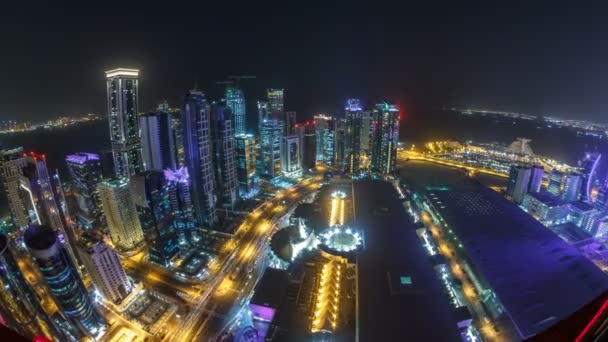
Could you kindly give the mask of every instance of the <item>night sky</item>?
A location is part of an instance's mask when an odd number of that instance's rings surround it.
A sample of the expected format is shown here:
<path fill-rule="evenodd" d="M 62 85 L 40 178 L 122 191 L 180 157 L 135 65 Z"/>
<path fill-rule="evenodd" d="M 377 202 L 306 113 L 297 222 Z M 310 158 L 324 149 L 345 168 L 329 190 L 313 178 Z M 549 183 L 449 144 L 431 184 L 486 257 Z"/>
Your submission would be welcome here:
<path fill-rule="evenodd" d="M 361 97 L 367 105 L 383 99 L 395 102 L 409 115 L 443 105 L 517 111 L 608 122 L 608 24 L 606 8 L 584 8 L 559 5 L 554 1 L 538 7 L 501 7 L 489 0 L 482 6 L 452 1 L 449 5 L 437 3 L 425 8 L 408 6 L 388 7 L 377 4 L 367 8 L 350 5 L 317 8 L 307 1 L 297 1 L 301 6 L 250 0 L 246 6 L 231 1 L 227 7 L 215 7 L 199 0 L 196 5 L 187 6 L 168 1 L 163 8 L 148 4 L 105 3 L 103 7 L 61 7 L 54 3 L 27 8 L 3 8 L 0 12 L 0 66 L 0 119 L 38 120 L 65 114 L 95 113 L 106 114 L 104 70 L 119 66 L 140 68 L 140 110 L 150 110 L 163 98 L 177 107 L 183 95 L 195 82 L 213 98 L 220 88 L 214 83 L 232 75 L 254 75 L 258 78 L 245 84 L 247 101 L 252 103 L 261 97 L 266 87 L 286 87 L 286 109 L 298 111 L 298 117 L 311 117 L 314 113 L 339 111 L 346 97 Z"/>

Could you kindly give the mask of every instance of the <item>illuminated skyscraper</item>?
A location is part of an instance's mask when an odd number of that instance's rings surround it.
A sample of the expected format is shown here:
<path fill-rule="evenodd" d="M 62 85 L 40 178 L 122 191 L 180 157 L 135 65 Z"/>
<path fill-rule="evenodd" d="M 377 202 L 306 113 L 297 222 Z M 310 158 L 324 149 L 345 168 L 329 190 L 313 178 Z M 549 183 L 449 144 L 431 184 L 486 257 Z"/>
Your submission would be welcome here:
<path fill-rule="evenodd" d="M 582 174 L 581 185 L 580 199 L 584 201 L 590 201 L 591 197 L 591 192 L 594 186 L 597 182 L 597 171 L 601 158 L 601 153 L 586 153 L 583 159 L 579 162 L 579 166 L 581 169 Z"/>
<path fill-rule="evenodd" d="M 57 238 L 57 232 L 46 226 L 31 225 L 25 232 L 24 237 L 25 244 L 38 265 L 49 289 L 63 315 L 79 331 L 81 336 L 96 336 L 105 324 L 104 320 L 94 307 L 73 263 L 71 262 L 67 252 Z"/>
<path fill-rule="evenodd" d="M 317 138 L 316 129 L 314 123 L 308 121 L 305 123 L 296 125 L 296 135 L 298 135 L 300 142 L 300 158 L 302 165 L 303 172 L 307 172 L 311 169 L 315 167 L 316 161 L 316 150 Z"/>
<path fill-rule="evenodd" d="M 262 123 L 260 137 L 260 152 L 257 157 L 258 157 L 257 169 L 259 177 L 272 178 L 280 175 L 281 169 L 281 146 L 281 140 L 284 130 L 284 125 L 283 121 L 275 119 L 267 119 Z"/>
<path fill-rule="evenodd" d="M 523 200 L 524 195 L 528 192 L 531 176 L 531 168 L 525 166 L 511 165 L 510 171 L 506 194 L 511 199 L 516 203 L 521 204 Z"/>
<path fill-rule="evenodd" d="M 0 150 L 0 180 L 2 183 L 2 187 L 8 202 L 8 206 L 13 224 L 17 228 L 22 230 L 27 228 L 30 222 L 30 217 L 27 204 L 30 199 L 21 191 L 20 182 L 22 171 L 26 164 L 23 154 L 23 148 L 19 148 Z"/>
<path fill-rule="evenodd" d="M 346 105 L 345 111 L 346 127 L 345 144 L 346 164 L 348 172 L 354 175 L 358 174 L 360 171 L 361 137 L 363 125 L 362 125 L 363 111 L 359 99 L 348 99 Z"/>
<path fill-rule="evenodd" d="M 230 108 L 233 114 L 234 118 L 234 130 L 236 135 L 245 134 L 247 126 L 246 121 L 246 104 L 244 96 L 242 90 L 239 88 L 230 86 L 226 88 L 225 96 L 226 106 Z"/>
<path fill-rule="evenodd" d="M 270 118 L 269 113 L 268 102 L 264 101 L 258 101 L 257 103 L 258 117 L 258 134 L 261 134 L 262 129 L 262 125 L 265 120 Z"/>
<path fill-rule="evenodd" d="M 71 178 L 79 209 L 78 215 L 80 223 L 88 228 L 92 228 L 99 225 L 102 221 L 103 214 L 97 190 L 97 186 L 102 180 L 102 170 L 101 161 L 99 155 L 90 153 L 77 153 L 66 156 L 66 161 Z"/>
<path fill-rule="evenodd" d="M 236 144 L 237 166 L 237 175 L 239 186 L 239 193 L 241 197 L 246 196 L 257 187 L 256 176 L 256 140 L 254 136 L 250 134 L 242 134 L 236 136 L 235 140 Z"/>
<path fill-rule="evenodd" d="M 277 117 L 282 119 L 282 114 L 284 111 L 284 89 L 277 89 L 279 88 L 273 89 L 267 89 L 268 106 L 268 110 L 270 114 L 275 115 L 280 115 Z"/>
<path fill-rule="evenodd" d="M 11 242 L 5 234 L 0 234 L 0 318 L 5 325 L 30 339 L 37 335 L 63 339 L 63 335 L 45 313 L 38 300 L 34 291 L 26 281 L 14 257 Z"/>
<path fill-rule="evenodd" d="M 370 146 L 370 140 L 372 124 L 371 113 L 370 111 L 362 111 L 361 128 L 360 141 L 360 145 L 361 151 L 369 152 Z"/>
<path fill-rule="evenodd" d="M 328 165 L 333 165 L 335 157 L 335 139 L 336 135 L 337 121 L 332 117 L 320 114 L 315 116 L 314 119 L 316 130 L 316 160 L 321 161 Z"/>
<path fill-rule="evenodd" d="M 238 187 L 235 144 L 235 136 L 233 124 L 233 115 L 229 107 L 221 103 L 212 103 L 211 122 L 211 133 L 213 157 L 213 161 L 215 173 L 216 189 L 219 201 L 222 206 L 228 208 L 233 208 L 238 199 Z"/>
<path fill-rule="evenodd" d="M 281 171 L 283 175 L 290 177 L 300 176 L 302 174 L 300 146 L 300 138 L 296 135 L 289 135 L 291 136 L 282 137 L 281 152 Z"/>
<path fill-rule="evenodd" d="M 139 246 L 144 240 L 143 233 L 137 213 L 134 201 L 131 194 L 128 179 L 124 178 L 120 179 L 103 181 L 98 187 L 98 189 L 107 223 L 113 243 L 119 250 L 127 251 L 132 250 Z"/>
<path fill-rule="evenodd" d="M 119 303 L 129 295 L 133 287 L 122 266 L 118 254 L 103 241 L 100 237 L 89 234 L 85 234 L 79 241 L 77 245 L 77 249 L 85 267 L 87 270 L 95 287 L 107 300 L 115 303 Z"/>
<path fill-rule="evenodd" d="M 399 139 L 399 110 L 394 106 L 385 102 L 376 105 L 373 110 L 372 115 L 372 128 L 371 153 L 371 164 L 370 166 L 372 170 L 384 174 L 389 174 L 395 171 L 397 153 L 396 155 Z"/>
<path fill-rule="evenodd" d="M 179 249 L 177 234 L 174 224 L 174 219 L 170 199 L 170 193 L 168 185 L 163 172 L 154 170 L 141 173 L 132 176 L 130 182 L 131 191 L 133 195 L 139 218 L 149 249 L 149 259 L 156 264 L 163 266 L 169 266 L 171 259 L 175 256 Z"/>
<path fill-rule="evenodd" d="M 166 111 L 157 111 L 140 116 L 140 123 L 142 134 L 142 151 L 144 167 L 145 170 L 163 170 L 167 168 L 176 168 L 177 152 L 174 132 L 171 125 L 171 114 Z"/>
<path fill-rule="evenodd" d="M 346 164 L 347 158 L 347 133 L 346 120 L 343 118 L 336 118 L 336 126 L 334 147 L 334 165 L 338 166 L 342 166 Z"/>
<path fill-rule="evenodd" d="M 553 170 L 550 175 L 549 180 L 548 188 L 548 192 L 568 202 L 574 201 L 578 199 L 581 190 L 582 178 L 580 174 L 574 173 L 565 173 L 558 170 Z"/>
<path fill-rule="evenodd" d="M 213 161 L 210 126 L 210 116 L 207 104 L 203 93 L 199 91 L 193 90 L 186 95 L 183 106 L 182 115 L 185 162 L 190 178 L 192 201 L 197 219 L 198 223 L 209 227 L 214 225 L 217 221 L 216 212 L 216 193 L 214 176 Z"/>
<path fill-rule="evenodd" d="M 185 167 L 176 170 L 164 169 L 164 174 L 168 184 L 169 198 L 172 211 L 174 218 L 174 226 L 177 232 L 178 240 L 181 245 L 190 244 L 198 240 L 198 235 L 196 231 L 197 225 L 190 194 L 190 181 L 188 171 Z"/>
<path fill-rule="evenodd" d="M 133 174 L 142 171 L 142 163 L 140 134 L 138 114 L 139 110 L 138 105 L 138 70 L 120 68 L 115 70 L 106 71 L 108 112 L 109 118 L 110 138 L 114 159 L 115 173 L 117 177 L 128 177 Z"/>
<path fill-rule="evenodd" d="M 542 166 L 538 165 L 533 165 L 531 168 L 531 174 L 530 183 L 528 189 L 529 192 L 540 192 L 541 190 L 543 179 L 544 173 L 544 169 Z"/>

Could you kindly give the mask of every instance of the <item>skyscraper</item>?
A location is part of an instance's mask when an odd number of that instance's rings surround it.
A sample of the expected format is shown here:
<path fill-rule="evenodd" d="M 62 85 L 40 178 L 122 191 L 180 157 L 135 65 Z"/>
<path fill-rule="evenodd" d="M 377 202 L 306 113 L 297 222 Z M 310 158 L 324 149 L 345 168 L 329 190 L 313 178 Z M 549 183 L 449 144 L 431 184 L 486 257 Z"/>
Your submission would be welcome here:
<path fill-rule="evenodd" d="M 24 238 L 25 244 L 38 265 L 49 289 L 63 315 L 79 331 L 81 336 L 94 336 L 102 329 L 105 324 L 104 320 L 93 306 L 84 285 L 81 281 L 75 268 L 63 246 L 59 243 L 56 232 L 47 226 L 32 225 L 25 231 Z"/>
<path fill-rule="evenodd" d="M 313 122 L 308 121 L 305 123 L 296 125 L 296 134 L 298 135 L 300 142 L 300 157 L 303 171 L 306 172 L 311 169 L 315 167 L 317 151 L 316 150 L 317 139 L 316 128 Z"/>
<path fill-rule="evenodd" d="M 236 160 L 235 141 L 235 137 L 233 123 L 233 116 L 231 110 L 223 103 L 212 103 L 211 124 L 211 133 L 212 141 L 213 161 L 215 172 L 216 187 L 219 201 L 222 206 L 228 208 L 233 208 L 238 199 L 238 186 Z"/>
<path fill-rule="evenodd" d="M 226 88 L 225 96 L 226 106 L 230 108 L 233 114 L 234 118 L 234 130 L 236 135 L 245 134 L 247 129 L 246 118 L 246 104 L 245 99 L 243 93 L 241 89 L 233 86 L 230 86 Z"/>
<path fill-rule="evenodd" d="M 574 201 L 578 199 L 581 189 L 582 182 L 582 178 L 580 174 L 576 173 L 565 173 L 558 170 L 553 170 L 550 175 L 549 180 L 548 188 L 548 192 L 568 202 Z"/>
<path fill-rule="evenodd" d="M 347 143 L 346 141 L 347 137 L 347 133 L 346 120 L 343 118 L 336 118 L 336 129 L 334 139 L 335 139 L 334 146 L 335 146 L 334 153 L 334 164 L 341 167 L 346 164 L 347 160 Z"/>
<path fill-rule="evenodd" d="M 134 173 L 142 171 L 142 163 L 140 134 L 138 114 L 139 113 L 138 102 L 138 70 L 121 68 L 107 71 L 106 70 L 107 92 L 107 100 L 109 120 L 110 138 L 114 160 L 115 172 L 117 177 L 128 177 Z"/>
<path fill-rule="evenodd" d="M 506 194 L 510 198 L 516 203 L 521 204 L 523 200 L 524 195 L 528 192 L 532 172 L 530 167 L 516 165 L 512 165 L 510 169 L 509 177 Z"/>
<path fill-rule="evenodd" d="M 371 151 L 371 164 L 370 166 L 372 170 L 384 174 L 389 174 L 394 172 L 396 164 L 396 155 L 399 139 L 399 110 L 394 106 L 386 102 L 375 105 L 372 114 L 372 132 Z"/>
<path fill-rule="evenodd" d="M 321 161 L 328 165 L 333 165 L 335 156 L 335 140 L 337 121 L 332 117 L 321 114 L 315 116 L 314 119 L 316 130 L 316 160 Z"/>
<path fill-rule="evenodd" d="M 145 170 L 163 170 L 167 168 L 175 168 L 177 163 L 177 152 L 174 133 L 171 123 L 171 114 L 166 111 L 157 111 L 140 116 L 140 124 L 142 135 L 142 151 L 144 167 Z"/>
<path fill-rule="evenodd" d="M 164 169 L 164 174 L 168 184 L 169 198 L 174 219 L 174 226 L 176 230 L 178 238 L 178 242 L 182 245 L 190 244 L 198 240 L 198 235 L 196 231 L 197 225 L 190 194 L 190 180 L 187 168 L 183 167 L 176 170 Z"/>
<path fill-rule="evenodd" d="M 285 113 L 285 136 L 291 135 L 295 134 L 296 114 L 296 111 L 288 111 L 286 112 Z"/>
<path fill-rule="evenodd" d="M 99 237 L 92 234 L 85 234 L 79 241 L 77 245 L 77 249 L 95 287 L 107 300 L 118 304 L 129 295 L 133 287 L 122 266 L 118 254 L 111 248 Z"/>
<path fill-rule="evenodd" d="M 26 200 L 29 200 L 21 190 L 20 185 L 20 181 L 23 169 L 26 165 L 22 147 L 0 150 L 0 179 L 2 183 L 2 187 L 8 202 L 8 206 L 13 224 L 17 228 L 22 230 L 27 228 L 30 222 L 30 217 Z"/>
<path fill-rule="evenodd" d="M 262 125 L 265 120 L 270 118 L 269 115 L 269 111 L 268 102 L 266 101 L 258 101 L 257 103 L 258 119 L 258 134 L 261 134 L 262 129 Z"/>
<path fill-rule="evenodd" d="M 239 193 L 241 197 L 247 196 L 249 194 L 257 187 L 256 174 L 256 140 L 254 136 L 250 134 L 240 134 L 242 135 L 237 135 L 235 139 L 236 143 L 237 167 L 237 175 L 239 186 Z"/>
<path fill-rule="evenodd" d="M 10 246 L 11 241 L 4 234 L 0 234 L 0 318 L 5 325 L 30 339 L 37 335 L 50 337 L 63 338 L 63 334 L 57 329 L 52 321 L 43 310 L 34 291 L 26 281 L 19 267 L 13 254 L 13 250 L 14 246 Z"/>
<path fill-rule="evenodd" d="M 257 171 L 260 177 L 273 178 L 280 175 L 281 169 L 281 140 L 284 130 L 284 125 L 283 121 L 275 119 L 267 119 L 262 123 L 260 137 L 260 151 L 258 155 Z"/>
<path fill-rule="evenodd" d="M 369 152 L 370 146 L 370 141 L 372 122 L 371 115 L 371 111 L 362 111 L 361 128 L 360 141 L 360 145 L 361 151 Z"/>
<path fill-rule="evenodd" d="M 272 89 L 267 89 L 268 110 L 271 115 L 279 115 L 276 117 L 282 119 L 284 110 L 284 89 L 276 88 L 275 89 L 271 88 Z"/>
<path fill-rule="evenodd" d="M 531 168 L 531 174 L 530 183 L 528 189 L 529 192 L 540 192 L 541 190 L 544 174 L 544 169 L 542 166 L 538 165 L 533 165 Z"/>
<path fill-rule="evenodd" d="M 581 185 L 580 199 L 584 201 L 591 201 L 591 192 L 593 188 L 597 181 L 597 171 L 601 158 L 601 153 L 586 153 L 583 159 L 579 161 L 579 165 L 582 174 Z"/>
<path fill-rule="evenodd" d="M 148 243 L 150 260 L 155 263 L 162 266 L 169 266 L 171 259 L 175 256 L 179 249 L 177 234 L 174 224 L 174 219 L 170 199 L 170 193 L 168 185 L 163 172 L 154 170 L 141 173 L 131 176 L 130 185 L 139 218 L 144 234 L 145 239 Z"/>
<path fill-rule="evenodd" d="M 359 99 L 348 99 L 346 105 L 345 112 L 346 126 L 345 147 L 347 159 L 346 163 L 348 172 L 354 175 L 358 174 L 360 171 L 361 138 L 362 130 L 362 122 L 363 114 Z"/>
<path fill-rule="evenodd" d="M 66 161 L 70 175 L 72 179 L 73 189 L 77 200 L 79 211 L 78 215 L 80 223 L 85 226 L 90 225 L 88 228 L 93 228 L 93 226 L 99 226 L 102 221 L 103 214 L 97 190 L 97 186 L 102 180 L 102 167 L 99 155 L 90 153 L 77 153 L 66 156 Z"/>
<path fill-rule="evenodd" d="M 128 178 L 103 181 L 98 187 L 103 209 L 113 243 L 120 250 L 127 251 L 132 250 L 139 246 L 144 240 L 143 233 L 137 213 L 134 201 L 131 195 Z"/>
<path fill-rule="evenodd" d="M 192 90 L 186 95 L 183 106 L 182 115 L 185 161 L 190 179 L 192 200 L 198 223 L 209 227 L 214 225 L 217 221 L 216 212 L 216 193 L 214 175 L 210 127 L 210 117 L 206 102 L 203 93 L 196 90 Z"/>
<path fill-rule="evenodd" d="M 291 136 L 282 137 L 281 152 L 281 170 L 283 175 L 290 177 L 300 176 L 302 173 L 301 162 L 300 155 L 301 157 L 300 148 L 300 138 L 296 135 L 289 135 Z"/>

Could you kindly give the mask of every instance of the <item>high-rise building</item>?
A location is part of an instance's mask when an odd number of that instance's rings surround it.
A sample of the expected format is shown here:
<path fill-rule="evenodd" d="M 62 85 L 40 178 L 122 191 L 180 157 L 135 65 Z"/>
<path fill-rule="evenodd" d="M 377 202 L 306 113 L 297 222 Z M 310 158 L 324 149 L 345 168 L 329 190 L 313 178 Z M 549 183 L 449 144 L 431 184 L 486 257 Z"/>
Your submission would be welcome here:
<path fill-rule="evenodd" d="M 97 189 L 97 185 L 103 180 L 102 171 L 102 165 L 99 155 L 90 153 L 77 153 L 66 156 L 66 161 L 72 181 L 73 187 L 79 210 L 78 217 L 82 217 L 80 221 L 81 225 L 87 226 L 89 221 L 92 226 L 86 228 L 92 228 L 101 224 L 103 220 L 103 215 Z"/>
<path fill-rule="evenodd" d="M 296 115 L 296 111 L 286 111 L 285 114 L 285 136 L 296 134 L 295 133 Z"/>
<path fill-rule="evenodd" d="M 336 125 L 335 138 L 334 147 L 335 145 L 334 154 L 334 164 L 337 166 L 344 166 L 347 162 L 348 157 L 347 148 L 347 124 L 345 118 L 336 119 Z"/>
<path fill-rule="evenodd" d="M 258 117 L 258 134 L 261 134 L 262 129 L 262 125 L 265 120 L 270 118 L 269 115 L 269 111 L 268 102 L 266 101 L 258 101 L 257 103 Z"/>
<path fill-rule="evenodd" d="M 166 111 L 157 111 L 140 116 L 140 124 L 142 135 L 142 151 L 144 170 L 163 170 L 167 168 L 175 168 L 177 163 L 177 151 L 175 141 L 175 135 L 171 123 L 171 114 Z"/>
<path fill-rule="evenodd" d="M 511 199 L 516 203 L 521 204 L 523 200 L 524 195 L 528 192 L 528 187 L 530 183 L 531 170 L 528 166 L 512 165 L 510 169 L 509 178 L 506 192 L 507 196 Z"/>
<path fill-rule="evenodd" d="M 241 197 L 247 197 L 251 192 L 257 188 L 256 171 L 256 140 L 254 136 L 250 134 L 242 134 L 236 136 L 235 140 L 236 144 L 237 166 L 237 175 L 239 186 L 239 193 Z"/>
<path fill-rule="evenodd" d="M 578 199 L 581 188 L 582 178 L 580 174 L 574 173 L 565 173 L 561 171 L 557 170 L 553 170 L 550 175 L 549 180 L 548 189 L 547 187 L 548 192 L 554 195 L 559 197 L 564 200 L 569 202 L 574 201 Z"/>
<path fill-rule="evenodd" d="M 531 168 L 531 172 L 530 183 L 528 189 L 529 192 L 540 192 L 542 186 L 544 174 L 544 169 L 542 166 L 538 165 L 533 165 Z"/>
<path fill-rule="evenodd" d="M 335 140 L 337 121 L 332 117 L 321 114 L 315 116 L 314 119 L 316 130 L 316 160 L 321 161 L 328 165 L 333 165 L 335 156 Z"/>
<path fill-rule="evenodd" d="M 290 177 L 296 177 L 302 175 L 300 144 L 300 138 L 296 135 L 289 135 L 291 136 L 282 137 L 281 152 L 281 170 L 283 175 Z"/>
<path fill-rule="evenodd" d="M 372 130 L 371 151 L 371 164 L 370 166 L 372 170 L 384 174 L 389 174 L 395 171 L 396 163 L 396 155 L 399 139 L 399 110 L 393 105 L 384 102 L 376 105 L 373 110 L 372 115 Z"/>
<path fill-rule="evenodd" d="M 156 264 L 163 266 L 169 266 L 172 258 L 176 255 L 179 250 L 178 239 L 176 230 L 174 226 L 174 220 L 169 188 L 163 172 L 154 170 L 141 173 L 132 176 L 130 180 L 130 185 L 142 229 L 149 248 L 149 259 Z"/>
<path fill-rule="evenodd" d="M 276 117 L 282 119 L 282 114 L 284 111 L 284 89 L 276 88 L 267 89 L 268 108 L 269 114 L 274 115 L 279 115 Z"/>
<path fill-rule="evenodd" d="M 11 241 L 4 234 L 0 234 L 0 318 L 3 324 L 16 331 L 26 337 L 32 339 L 37 335 L 42 336 L 53 337 L 63 340 L 63 335 L 44 311 L 38 299 L 34 290 L 26 281 L 21 271 L 13 254 L 15 246 L 11 245 Z"/>
<path fill-rule="evenodd" d="M 233 114 L 234 118 L 234 130 L 236 135 L 245 134 L 247 129 L 246 116 L 246 104 L 243 92 L 239 87 L 230 86 L 226 88 L 225 96 L 226 106 L 230 108 Z"/>
<path fill-rule="evenodd" d="M 103 181 L 98 187 L 103 209 L 112 240 L 113 244 L 120 250 L 128 251 L 137 248 L 144 240 L 143 232 L 141 226 L 133 198 L 130 191 L 129 180 L 125 178 Z"/>
<path fill-rule="evenodd" d="M 316 150 L 317 139 L 316 128 L 313 122 L 307 121 L 305 124 L 296 124 L 296 134 L 298 135 L 300 142 L 300 158 L 302 166 L 303 171 L 307 172 L 315 167 L 317 151 Z"/>
<path fill-rule="evenodd" d="M 64 317 L 79 331 L 81 336 L 96 336 L 105 325 L 104 320 L 92 304 L 86 289 L 79 276 L 74 265 L 71 261 L 66 250 L 58 240 L 57 233 L 49 227 L 45 226 L 32 225 L 25 231 L 24 238 L 25 244 L 38 265 L 49 289 Z"/>
<path fill-rule="evenodd" d="M 168 187 L 170 204 L 174 219 L 173 223 L 176 230 L 179 244 L 184 245 L 198 241 L 197 224 L 190 194 L 190 179 L 187 168 L 183 167 L 175 170 L 168 169 L 163 171 L 166 178 Z"/>
<path fill-rule="evenodd" d="M 346 157 L 347 157 L 346 163 L 348 172 L 354 175 L 359 174 L 360 170 L 361 143 L 361 139 L 363 124 L 363 111 L 359 99 L 348 99 L 345 110 L 346 127 L 345 146 Z"/>
<path fill-rule="evenodd" d="M 579 166 L 581 169 L 582 176 L 581 183 L 580 199 L 584 201 L 591 201 L 591 193 L 593 188 L 596 184 L 598 180 L 597 173 L 598 166 L 600 162 L 601 157 L 601 153 L 586 153 L 583 159 L 579 161 Z"/>
<path fill-rule="evenodd" d="M 85 234 L 79 241 L 77 245 L 77 249 L 85 267 L 87 270 L 95 287 L 107 300 L 118 304 L 129 295 L 133 287 L 124 269 L 121 264 L 118 254 L 103 241 L 101 237 L 96 236 L 92 234 Z"/>
<path fill-rule="evenodd" d="M 204 95 L 201 91 L 192 90 L 186 95 L 183 106 L 182 115 L 185 161 L 190 179 L 192 200 L 198 223 L 207 226 L 212 226 L 217 222 L 216 209 L 216 193 L 214 175 L 210 127 L 210 116 L 205 99 Z"/>
<path fill-rule="evenodd" d="M 27 165 L 23 153 L 23 148 L 19 147 L 17 148 L 0 150 L 0 179 L 2 183 L 2 188 L 8 203 L 8 207 L 13 225 L 17 228 L 22 230 L 27 228 L 31 221 L 28 209 L 28 197 L 21 191 L 20 182 L 23 168 Z"/>
<path fill-rule="evenodd" d="M 596 200 L 594 204 L 595 208 L 603 212 L 608 211 L 608 189 L 604 186 L 602 186 L 598 191 L 597 199 Z"/>
<path fill-rule="evenodd" d="M 109 120 L 110 138 L 114 159 L 115 173 L 117 177 L 128 177 L 133 174 L 142 171 L 141 145 L 139 123 L 138 115 L 139 111 L 138 104 L 138 70 L 121 68 L 107 71 L 106 70 L 107 92 L 107 100 Z"/>
<path fill-rule="evenodd" d="M 281 140 L 284 130 L 284 125 L 283 121 L 275 119 L 267 119 L 262 123 L 261 128 L 259 148 L 260 150 L 258 154 L 257 172 L 260 177 L 273 178 L 280 175 L 281 169 L 280 150 Z"/>
<path fill-rule="evenodd" d="M 360 142 L 361 151 L 369 152 L 370 146 L 370 140 L 372 124 L 371 111 L 362 111 Z"/>
<path fill-rule="evenodd" d="M 236 160 L 235 140 L 233 115 L 229 107 L 222 103 L 213 103 L 211 117 L 211 133 L 213 158 L 216 186 L 219 204 L 227 208 L 233 208 L 238 199 L 238 186 Z"/>

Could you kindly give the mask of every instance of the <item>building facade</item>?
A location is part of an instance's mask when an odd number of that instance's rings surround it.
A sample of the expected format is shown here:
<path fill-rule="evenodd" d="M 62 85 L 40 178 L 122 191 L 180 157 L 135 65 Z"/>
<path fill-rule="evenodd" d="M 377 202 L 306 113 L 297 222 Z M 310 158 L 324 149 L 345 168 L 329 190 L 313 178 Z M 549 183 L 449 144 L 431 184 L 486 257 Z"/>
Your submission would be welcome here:
<path fill-rule="evenodd" d="M 317 147 L 317 134 L 315 126 L 313 122 L 308 121 L 303 124 L 296 124 L 296 134 L 298 135 L 300 142 L 300 158 L 302 166 L 303 171 L 307 172 L 312 169 L 316 166 Z"/>
<path fill-rule="evenodd" d="M 257 170 L 260 177 L 268 178 L 270 179 L 280 175 L 281 171 L 281 162 L 280 158 L 281 152 L 281 140 L 284 130 L 284 124 L 281 120 L 273 119 L 267 119 L 261 124 L 260 143 L 260 148 L 258 156 Z"/>
<path fill-rule="evenodd" d="M 332 117 L 321 114 L 314 117 L 314 121 L 316 129 L 316 160 L 324 163 L 328 165 L 333 165 L 335 156 L 335 146 L 336 124 L 336 120 Z"/>
<path fill-rule="evenodd" d="M 276 88 L 267 89 L 268 108 L 269 114 L 274 115 L 279 115 L 278 118 L 282 118 L 282 115 L 277 114 L 279 113 L 283 114 L 284 110 L 284 89 Z"/>
<path fill-rule="evenodd" d="M 236 135 L 242 134 L 246 134 L 247 127 L 246 112 L 246 104 L 243 92 L 240 88 L 232 86 L 226 87 L 225 98 L 226 104 L 231 110 L 233 114 L 234 118 L 234 130 Z"/>
<path fill-rule="evenodd" d="M 389 174 L 395 172 L 396 162 L 396 155 L 399 139 L 399 112 L 396 107 L 385 102 L 376 105 L 372 112 L 372 134 L 370 143 L 371 145 L 371 162 L 370 167 L 373 171 L 385 174 Z"/>
<path fill-rule="evenodd" d="M 177 164 L 177 152 L 174 131 L 172 127 L 171 114 L 165 111 L 156 111 L 140 116 L 140 124 L 142 135 L 142 151 L 144 170 L 163 170 L 167 168 L 175 168 Z"/>
<path fill-rule="evenodd" d="M 547 191 L 552 194 L 561 198 L 566 201 L 574 201 L 578 199 L 581 191 L 582 182 L 582 178 L 580 174 L 576 173 L 565 173 L 561 171 L 557 170 L 553 170 L 550 175 L 549 180 Z"/>
<path fill-rule="evenodd" d="M 175 170 L 164 170 L 165 180 L 166 178 L 169 194 L 169 199 L 174 220 L 173 224 L 176 230 L 178 241 L 181 246 L 194 243 L 199 240 L 197 229 L 197 223 L 190 193 L 190 179 L 187 168 L 183 167 Z"/>
<path fill-rule="evenodd" d="M 257 158 L 256 151 L 256 140 L 254 136 L 250 134 L 242 134 L 235 136 L 237 161 L 237 175 L 239 187 L 239 193 L 241 197 L 246 197 L 254 191 L 257 187 L 256 162 Z"/>
<path fill-rule="evenodd" d="M 133 174 L 142 171 L 141 142 L 138 114 L 139 113 L 138 102 L 138 79 L 139 71 L 134 69 L 128 69 L 121 68 L 112 70 L 106 72 L 107 94 L 107 100 L 109 120 L 110 138 L 114 160 L 115 174 L 118 177 L 128 177 Z"/>
<path fill-rule="evenodd" d="M 67 156 L 66 161 L 70 175 L 79 210 L 78 216 L 84 218 L 80 221 L 84 226 L 86 222 L 90 222 L 92 226 L 98 226 L 102 224 L 103 216 L 97 186 L 102 180 L 102 167 L 99 155 L 90 153 L 76 153 Z"/>
<path fill-rule="evenodd" d="M 302 172 L 301 161 L 301 154 L 300 150 L 301 146 L 299 137 L 296 135 L 291 135 L 282 138 L 281 151 L 281 168 L 282 174 L 288 177 L 296 177 L 301 176 Z"/>
<path fill-rule="evenodd" d="M 584 158 L 579 162 L 579 166 L 581 169 L 581 186 L 580 199 L 584 201 L 590 201 L 592 189 L 597 185 L 598 181 L 597 173 L 601 158 L 601 153 L 585 153 Z"/>
<path fill-rule="evenodd" d="M 345 111 L 346 131 L 345 141 L 346 166 L 347 171 L 352 175 L 356 175 L 360 173 L 361 143 L 363 124 L 363 111 L 359 99 L 348 99 L 346 105 Z"/>
<path fill-rule="evenodd" d="M 2 183 L 2 189 L 7 199 L 9 212 L 10 212 L 12 222 L 15 228 L 23 230 L 27 228 L 31 221 L 30 215 L 27 204 L 28 199 L 21 189 L 21 184 L 20 180 L 22 175 L 22 171 L 26 164 L 24 153 L 22 146 L 17 148 L 7 149 L 0 151 L 0 180 Z"/>
<path fill-rule="evenodd" d="M 113 243 L 119 250 L 126 251 L 134 250 L 144 242 L 144 238 L 142 228 L 138 216 L 136 208 L 131 192 L 128 179 L 123 178 L 121 179 L 103 181 L 98 187 L 103 210 Z"/>
<path fill-rule="evenodd" d="M 216 186 L 219 204 L 223 207 L 228 208 L 234 208 L 238 200 L 238 187 L 236 158 L 235 135 L 233 123 L 233 114 L 230 109 L 223 103 L 215 103 L 212 105 L 211 122 L 211 131 L 212 149 Z"/>

